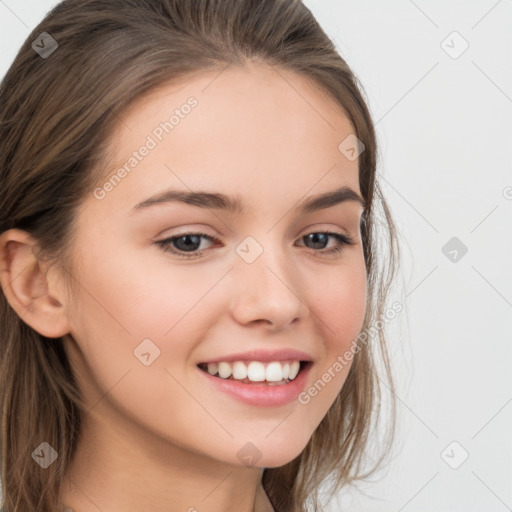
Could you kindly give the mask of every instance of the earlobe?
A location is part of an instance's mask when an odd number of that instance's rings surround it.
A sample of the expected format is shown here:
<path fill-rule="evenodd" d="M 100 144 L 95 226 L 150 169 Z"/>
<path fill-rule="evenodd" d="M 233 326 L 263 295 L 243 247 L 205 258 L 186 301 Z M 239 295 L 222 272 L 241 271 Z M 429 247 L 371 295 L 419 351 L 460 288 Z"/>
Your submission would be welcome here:
<path fill-rule="evenodd" d="M 48 268 L 41 259 L 37 257 L 37 242 L 27 232 L 17 229 L 10 229 L 0 234 L 0 284 L 7 301 L 25 323 L 44 336 L 52 338 L 61 337 L 69 332 L 69 326 L 64 305 L 64 297 L 59 297 L 48 274 Z"/>

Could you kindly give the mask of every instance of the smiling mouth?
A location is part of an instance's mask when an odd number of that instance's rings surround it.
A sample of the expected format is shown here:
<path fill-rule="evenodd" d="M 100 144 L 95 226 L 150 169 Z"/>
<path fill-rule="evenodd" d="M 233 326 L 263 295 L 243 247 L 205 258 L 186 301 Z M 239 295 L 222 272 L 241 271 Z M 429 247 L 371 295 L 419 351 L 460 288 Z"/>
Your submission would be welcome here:
<path fill-rule="evenodd" d="M 198 368 L 212 376 L 224 380 L 229 380 L 238 382 L 242 384 L 262 384 L 270 386 L 283 385 L 291 382 L 308 367 L 314 364 L 310 361 L 287 360 L 289 361 L 273 361 L 269 362 L 253 361 L 243 361 L 208 363 L 198 363 Z"/>

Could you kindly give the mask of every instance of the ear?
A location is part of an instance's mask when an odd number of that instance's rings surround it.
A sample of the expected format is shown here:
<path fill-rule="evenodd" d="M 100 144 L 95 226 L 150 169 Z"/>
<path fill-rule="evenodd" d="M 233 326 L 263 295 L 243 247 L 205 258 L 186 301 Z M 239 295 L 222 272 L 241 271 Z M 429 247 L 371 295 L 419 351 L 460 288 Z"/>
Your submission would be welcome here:
<path fill-rule="evenodd" d="M 68 333 L 70 329 L 64 306 L 65 297 L 60 295 L 56 282 L 56 277 L 50 278 L 47 266 L 37 255 L 37 243 L 27 232 L 17 229 L 10 229 L 0 234 L 0 284 L 7 301 L 25 323 L 44 336 L 51 338 L 58 338 Z"/>

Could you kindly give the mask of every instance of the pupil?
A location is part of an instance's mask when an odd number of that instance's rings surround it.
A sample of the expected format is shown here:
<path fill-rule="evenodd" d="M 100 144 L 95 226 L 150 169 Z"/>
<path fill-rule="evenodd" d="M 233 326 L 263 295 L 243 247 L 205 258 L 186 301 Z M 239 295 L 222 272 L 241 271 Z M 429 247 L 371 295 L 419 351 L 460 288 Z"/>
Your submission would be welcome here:
<path fill-rule="evenodd" d="M 188 241 L 183 243 L 182 247 L 176 247 L 181 250 L 189 251 L 197 249 L 196 245 L 199 246 L 200 244 L 200 239 L 201 238 L 196 235 L 185 235 L 175 240 L 175 245 L 179 245 L 181 241 L 193 239 L 195 240 L 191 242 Z"/>
<path fill-rule="evenodd" d="M 325 244 L 326 241 L 327 243 L 327 238 L 326 234 L 322 233 L 313 233 L 308 235 L 307 236 L 314 242 L 312 243 L 321 243 L 319 244 L 323 246 L 319 248 L 324 248 Z M 320 242 L 318 242 L 318 238 L 319 239 L 323 240 Z"/>

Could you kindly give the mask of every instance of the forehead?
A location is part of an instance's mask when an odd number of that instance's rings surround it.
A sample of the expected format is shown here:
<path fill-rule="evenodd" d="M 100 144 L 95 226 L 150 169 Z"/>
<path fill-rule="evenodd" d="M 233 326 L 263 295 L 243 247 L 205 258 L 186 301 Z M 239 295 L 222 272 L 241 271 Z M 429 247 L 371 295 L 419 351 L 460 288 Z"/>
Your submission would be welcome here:
<path fill-rule="evenodd" d="M 117 126 L 109 140 L 113 157 L 106 179 L 124 165 L 128 172 L 110 196 L 123 199 L 124 204 L 133 205 L 144 195 L 155 193 L 165 187 L 188 189 L 215 189 L 248 197 L 254 207 L 290 195 L 299 199 L 309 192 L 320 193 L 345 184 L 359 192 L 358 162 L 348 160 L 337 147 L 354 130 L 341 106 L 310 80 L 292 71 L 260 64 L 250 65 L 192 74 L 162 86 L 136 101 L 121 115 Z M 133 161 L 134 155 L 144 145 L 152 147 L 143 158 Z"/>

